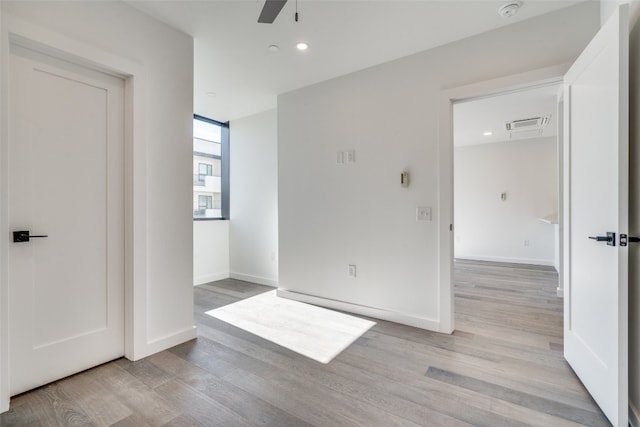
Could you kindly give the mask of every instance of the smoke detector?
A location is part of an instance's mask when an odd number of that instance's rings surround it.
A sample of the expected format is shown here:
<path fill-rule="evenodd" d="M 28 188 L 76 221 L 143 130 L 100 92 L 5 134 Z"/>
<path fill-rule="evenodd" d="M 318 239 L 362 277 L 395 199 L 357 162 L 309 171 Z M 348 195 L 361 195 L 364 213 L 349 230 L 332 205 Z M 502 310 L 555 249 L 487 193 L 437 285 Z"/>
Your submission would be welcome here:
<path fill-rule="evenodd" d="M 522 4 L 520 1 L 513 1 L 506 3 L 503 5 L 498 9 L 498 13 L 501 17 L 505 18 L 509 18 L 517 14 L 518 11 Z"/>

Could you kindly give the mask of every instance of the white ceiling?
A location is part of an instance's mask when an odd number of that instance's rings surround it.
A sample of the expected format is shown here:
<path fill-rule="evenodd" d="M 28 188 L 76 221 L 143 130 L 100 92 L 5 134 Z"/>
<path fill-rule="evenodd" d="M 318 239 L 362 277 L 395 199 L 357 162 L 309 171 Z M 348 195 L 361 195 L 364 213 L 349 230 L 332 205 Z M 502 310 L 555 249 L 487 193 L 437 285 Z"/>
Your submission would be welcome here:
<path fill-rule="evenodd" d="M 506 129 L 506 122 L 550 115 L 551 119 L 547 125 L 542 128 L 542 132 L 539 136 L 527 138 L 543 138 L 557 135 L 557 95 L 560 88 L 560 84 L 538 88 L 525 90 L 487 98 L 478 99 L 454 104 L 454 145 L 458 147 L 514 140 L 521 138 L 513 138 Z M 486 136 L 482 134 L 490 131 L 492 135 Z"/>
<path fill-rule="evenodd" d="M 276 95 L 428 49 L 578 3 L 583 0 L 526 0 L 516 17 L 501 19 L 496 10 L 507 1 L 477 0 L 298 0 L 299 22 L 293 21 L 296 0 L 289 0 L 273 24 L 258 24 L 257 18 L 265 0 L 126 0 L 129 4 L 195 38 L 194 108 L 196 113 L 222 121 L 238 118 L 276 107 Z M 297 52 L 294 45 L 302 39 L 310 45 L 307 52 Z M 266 48 L 273 43 L 281 49 L 274 53 Z"/>

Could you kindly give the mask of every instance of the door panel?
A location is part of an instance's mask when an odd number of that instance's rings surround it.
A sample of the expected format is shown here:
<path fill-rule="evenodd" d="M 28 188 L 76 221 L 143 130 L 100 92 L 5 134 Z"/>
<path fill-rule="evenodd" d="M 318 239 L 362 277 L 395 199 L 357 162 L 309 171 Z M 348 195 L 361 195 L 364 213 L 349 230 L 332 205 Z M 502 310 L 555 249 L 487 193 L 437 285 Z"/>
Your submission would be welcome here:
<path fill-rule="evenodd" d="M 10 388 L 13 395 L 118 357 L 124 353 L 124 296 L 123 113 L 123 83 L 121 79 L 75 65 L 13 45 L 10 53 L 9 132 L 9 222 L 11 230 L 26 230 L 49 237 L 32 239 L 28 242 L 10 243 Z"/>
<path fill-rule="evenodd" d="M 627 393 L 627 248 L 619 246 L 619 235 L 628 231 L 628 22 L 626 6 L 622 6 L 602 28 L 565 76 L 565 115 L 567 122 L 565 139 L 568 143 L 569 155 L 568 182 L 569 188 L 568 223 L 566 241 L 570 242 L 565 297 L 565 357 L 609 419 L 615 426 L 627 424 L 628 400 Z M 615 247 L 588 237 L 605 236 L 607 232 L 616 232 Z"/>

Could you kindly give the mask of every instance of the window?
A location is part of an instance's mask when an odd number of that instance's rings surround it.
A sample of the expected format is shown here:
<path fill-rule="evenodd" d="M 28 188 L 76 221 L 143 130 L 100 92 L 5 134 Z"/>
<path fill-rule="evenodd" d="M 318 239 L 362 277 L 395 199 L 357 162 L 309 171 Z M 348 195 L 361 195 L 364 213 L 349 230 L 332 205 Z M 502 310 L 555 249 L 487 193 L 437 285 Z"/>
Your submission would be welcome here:
<path fill-rule="evenodd" d="M 213 198 L 212 196 L 204 195 L 199 195 L 198 198 L 198 204 L 200 209 L 212 209 L 213 207 Z"/>
<path fill-rule="evenodd" d="M 193 151 L 194 155 L 193 166 L 193 216 L 195 220 L 220 219 L 229 219 L 229 128 L 228 123 L 223 123 L 194 114 L 193 127 Z"/>
<path fill-rule="evenodd" d="M 198 166 L 198 184 L 203 185 L 205 185 L 207 175 L 208 176 L 213 176 L 213 165 L 211 164 L 203 163 L 199 163 Z"/>

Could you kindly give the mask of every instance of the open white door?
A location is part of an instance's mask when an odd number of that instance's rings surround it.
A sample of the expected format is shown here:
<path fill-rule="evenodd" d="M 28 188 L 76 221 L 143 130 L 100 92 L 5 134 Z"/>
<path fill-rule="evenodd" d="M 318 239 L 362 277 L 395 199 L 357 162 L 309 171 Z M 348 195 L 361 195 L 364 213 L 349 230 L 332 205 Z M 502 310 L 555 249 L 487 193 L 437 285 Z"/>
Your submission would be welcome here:
<path fill-rule="evenodd" d="M 565 254 L 564 352 L 567 360 L 614 426 L 626 426 L 628 422 L 628 308 L 628 249 L 620 237 L 628 231 L 628 5 L 622 5 L 610 18 L 565 75 L 565 158 L 569 161 L 565 165 L 565 240 L 568 244 Z M 616 233 L 608 239 L 606 233 Z"/>

